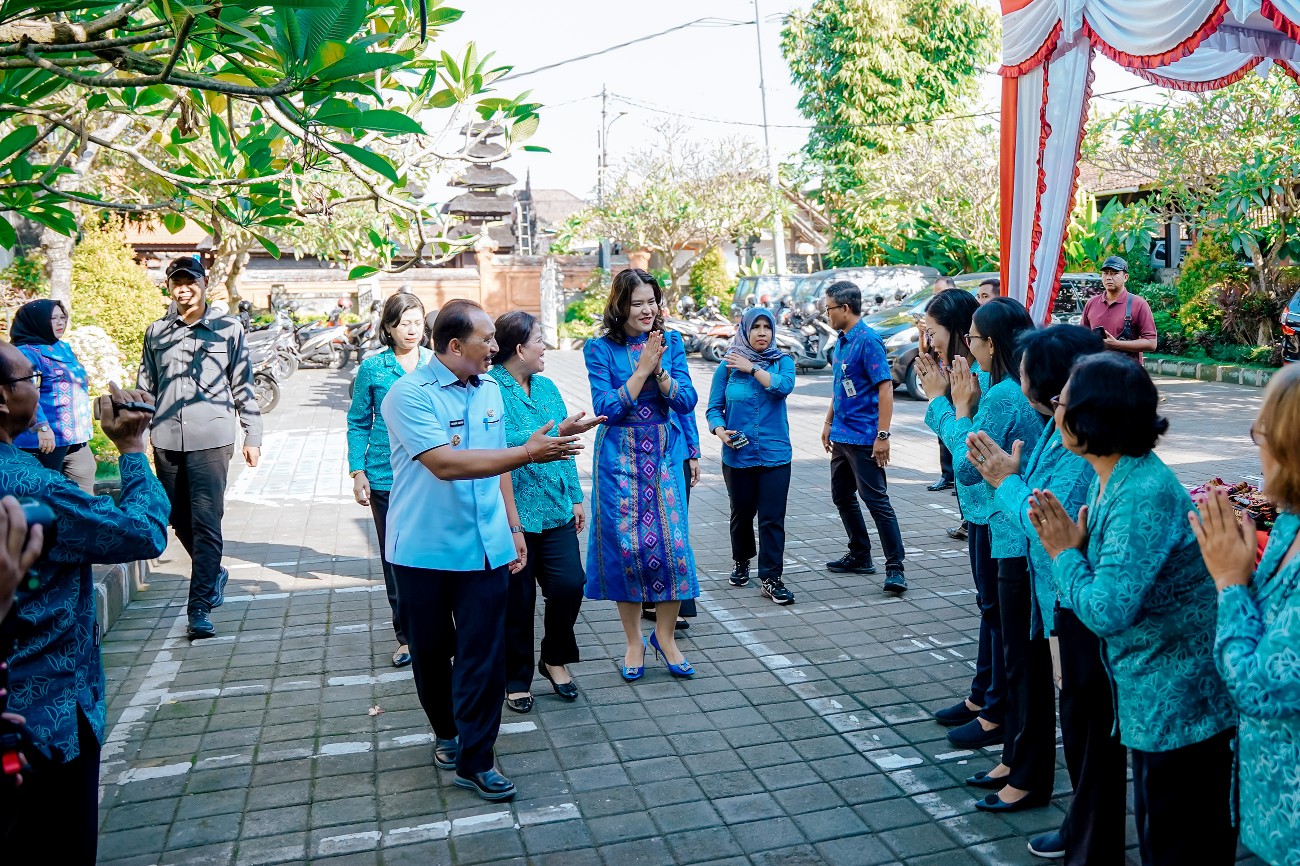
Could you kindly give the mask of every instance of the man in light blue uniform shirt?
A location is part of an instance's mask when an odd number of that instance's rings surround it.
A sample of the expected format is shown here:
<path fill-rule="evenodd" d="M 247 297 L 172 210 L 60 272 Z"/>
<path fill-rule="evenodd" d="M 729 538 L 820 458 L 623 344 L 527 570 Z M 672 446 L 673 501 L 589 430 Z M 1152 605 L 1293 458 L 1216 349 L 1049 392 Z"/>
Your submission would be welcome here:
<path fill-rule="evenodd" d="M 394 478 L 387 521 L 386 551 L 402 601 L 399 611 L 409 646 L 417 692 L 436 736 L 434 762 L 441 769 L 456 769 L 455 785 L 473 790 L 485 800 L 496 801 L 513 798 L 516 786 L 495 770 L 493 750 L 500 723 L 505 686 L 504 637 L 508 574 L 523 568 L 527 553 L 515 506 L 510 471 L 527 463 L 569 459 L 582 448 L 575 437 L 548 436 L 549 423 L 518 448 L 506 448 L 503 401 L 497 381 L 484 375 L 497 348 L 494 321 L 476 303 L 456 299 L 441 310 L 433 333 L 434 359 L 393 384 L 380 409 L 389 431 Z"/>

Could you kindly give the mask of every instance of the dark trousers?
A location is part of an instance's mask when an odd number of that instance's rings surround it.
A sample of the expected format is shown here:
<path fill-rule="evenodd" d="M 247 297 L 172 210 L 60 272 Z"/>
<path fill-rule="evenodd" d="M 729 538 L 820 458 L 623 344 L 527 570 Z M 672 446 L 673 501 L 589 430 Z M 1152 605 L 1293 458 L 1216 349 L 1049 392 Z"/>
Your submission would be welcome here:
<path fill-rule="evenodd" d="M 52 764 L 38 760 L 32 769 L 23 771 L 23 785 L 17 788 L 0 784 L 0 862 L 16 864 L 57 864 L 71 866 L 94 866 L 97 852 L 100 746 L 91 727 L 81 711 L 77 709 L 79 757 L 63 763 Z"/>
<path fill-rule="evenodd" d="M 233 444 L 222 447 L 192 451 L 155 450 L 155 467 L 171 506 L 170 521 L 179 540 L 192 559 L 188 612 L 210 611 L 219 575 L 223 549 L 222 526 L 224 503 L 229 467 L 234 451 Z"/>
<path fill-rule="evenodd" d="M 872 446 L 832 443 L 831 468 L 831 495 L 849 538 L 849 553 L 855 557 L 871 558 L 871 542 L 858 501 L 859 495 L 872 515 L 885 556 L 887 568 L 903 569 L 904 549 L 899 524 L 888 495 L 885 472 L 872 457 Z"/>
<path fill-rule="evenodd" d="M 758 556 L 758 576 L 760 580 L 781 580 L 785 542 L 785 522 L 788 494 L 791 477 L 791 463 L 776 466 L 732 467 L 723 464 L 722 470 L 730 501 L 730 536 L 733 559 L 748 561 Z M 758 521 L 758 544 L 756 550 L 754 528 L 755 517 Z"/>
<path fill-rule="evenodd" d="M 998 598 L 997 566 L 990 553 L 991 536 L 989 526 L 971 523 L 969 527 L 968 551 L 980 617 L 976 670 L 971 685 L 970 701 L 983 708 L 979 715 L 987 721 L 997 724 L 1004 723 L 1006 678 L 1001 616 Z"/>
<path fill-rule="evenodd" d="M 1046 637 L 1031 639 L 1032 586 L 1026 557 L 997 560 L 998 573 L 997 586 L 1002 625 L 1002 635 L 1007 687 L 1005 718 L 1005 740 L 1002 761 L 1011 768 L 1006 784 L 1044 796 L 1050 795 L 1054 783 L 1056 728 L 1055 699 L 1050 648 Z"/>
<path fill-rule="evenodd" d="M 1110 682 L 1102 660 L 1101 640 L 1068 609 L 1057 609 L 1055 626 L 1061 663 L 1060 718 L 1064 755 L 1074 794 L 1061 829 L 1065 845 L 1065 866 L 1124 862 L 1127 779 L 1127 754 L 1117 735 L 1113 735 L 1114 707 Z"/>
<path fill-rule="evenodd" d="M 370 493 L 370 506 L 376 530 L 387 595 L 392 614 L 392 624 L 398 645 L 407 644 L 399 613 L 399 601 L 396 582 L 391 565 L 387 560 L 385 551 L 386 529 L 386 517 L 389 507 L 390 491 L 372 489 Z"/>
<path fill-rule="evenodd" d="M 697 616 L 696 600 L 692 598 L 680 601 L 679 616 L 685 618 L 693 618 Z M 689 506 L 691 487 L 690 479 L 691 475 L 689 459 L 682 463 L 683 477 L 683 488 L 687 505 Z M 643 611 L 652 613 L 655 609 L 655 603 L 643 603 Z"/>
<path fill-rule="evenodd" d="M 1202 742 L 1165 752 L 1148 752 L 1132 749 L 1135 816 L 1143 866 L 1171 866 L 1194 863 L 1198 866 L 1229 866 L 1236 860 L 1237 830 L 1231 825 L 1229 804 L 1232 788 L 1233 764 L 1232 745 L 1236 729 L 1229 729 Z"/>
<path fill-rule="evenodd" d="M 457 773 L 465 778 L 493 767 L 493 750 L 500 725 L 505 684 L 504 638 L 509 577 L 508 567 L 487 569 L 478 572 L 449 571 L 392 565 L 401 601 L 399 609 L 412 658 L 412 667 L 417 693 L 437 738 L 461 737 Z"/>
<path fill-rule="evenodd" d="M 88 494 L 93 495 L 96 467 L 94 456 L 85 443 L 68 446 L 59 446 L 48 453 L 42 453 L 37 449 L 22 449 L 35 457 L 42 466 L 61 473 Z"/>
<path fill-rule="evenodd" d="M 941 439 L 939 441 L 939 451 L 941 471 L 941 479 L 950 484 L 955 483 L 955 476 L 953 462 L 953 456 L 951 452 Z"/>
<path fill-rule="evenodd" d="M 534 671 L 534 615 L 538 585 L 544 597 L 544 632 L 540 649 L 540 661 L 555 666 L 567 665 L 580 660 L 574 627 L 579 615 L 585 586 L 585 572 L 581 559 L 575 521 L 570 520 L 567 524 L 540 532 L 524 534 L 528 552 L 526 567 L 509 578 L 506 624 L 505 664 L 507 693 L 529 692 Z"/>

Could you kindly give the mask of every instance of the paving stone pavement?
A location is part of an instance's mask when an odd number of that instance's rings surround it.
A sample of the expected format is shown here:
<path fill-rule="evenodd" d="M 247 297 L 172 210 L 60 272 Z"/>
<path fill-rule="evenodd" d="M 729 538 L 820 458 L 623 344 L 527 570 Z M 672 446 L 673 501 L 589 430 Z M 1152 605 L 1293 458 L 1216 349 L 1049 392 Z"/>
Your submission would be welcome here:
<path fill-rule="evenodd" d="M 213 613 L 219 637 L 192 644 L 183 637 L 189 559 L 172 543 L 145 593 L 129 607 L 102 647 L 109 684 L 109 728 L 102 775 L 101 864 L 456 863 L 612 864 L 1027 864 L 1026 837 L 1059 826 L 1070 786 L 1062 764 L 1051 806 L 1005 817 L 978 813 L 964 777 L 998 762 L 996 748 L 974 753 L 953 748 L 928 714 L 964 694 L 971 675 L 977 619 L 965 548 L 943 534 L 957 519 L 953 497 L 924 491 L 937 474 L 936 440 L 923 425 L 923 406 L 898 394 L 890 485 L 905 537 L 910 590 L 899 600 L 883 595 L 879 577 L 831 576 L 821 565 L 844 552 L 844 535 L 828 494 L 828 463 L 818 440 L 830 387 L 827 373 L 801 376 L 789 405 L 795 453 L 785 577 L 798 603 L 780 608 L 760 598 L 758 587 L 729 588 L 728 509 L 715 440 L 705 437 L 702 481 L 690 500 L 691 532 L 700 571 L 701 609 L 681 645 L 699 673 L 692 681 L 675 680 L 650 656 L 644 680 L 628 685 L 617 676 L 623 641 L 613 604 L 588 602 L 576 629 L 584 661 L 571 667 L 581 696 L 569 705 L 535 684 L 535 711 L 522 716 L 506 712 L 498 745 L 499 766 L 520 788 L 513 804 L 486 804 L 431 766 L 431 735 L 407 671 L 390 667 L 393 640 L 369 510 L 355 504 L 345 469 L 346 378 L 337 372 L 304 370 L 286 384 L 280 407 L 268 418 L 262 465 L 234 473 L 225 521 L 230 582 L 225 605 Z M 1261 396 L 1259 390 L 1171 379 L 1160 383 L 1174 430 L 1159 452 L 1190 485 L 1213 475 L 1256 478 L 1259 470 L 1246 434 Z M 580 353 L 549 352 L 546 360 L 572 411 L 590 408 Z M 712 367 L 691 361 L 697 387 L 706 395 Z M 579 466 L 588 484 L 590 457 Z"/>

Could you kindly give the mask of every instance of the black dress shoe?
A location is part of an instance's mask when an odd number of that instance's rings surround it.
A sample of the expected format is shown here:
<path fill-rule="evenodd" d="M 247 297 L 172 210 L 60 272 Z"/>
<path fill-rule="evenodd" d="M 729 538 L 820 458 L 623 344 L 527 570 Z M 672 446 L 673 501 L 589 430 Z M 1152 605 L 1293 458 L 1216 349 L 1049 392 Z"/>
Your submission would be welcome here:
<path fill-rule="evenodd" d="M 927 487 L 927 491 L 936 492 L 952 489 L 955 485 L 953 481 L 942 478 Z"/>
<path fill-rule="evenodd" d="M 494 769 L 490 769 L 467 777 L 457 774 L 453 781 L 455 785 L 475 791 L 482 799 L 493 802 L 507 800 L 515 796 L 516 789 L 513 783 Z"/>
<path fill-rule="evenodd" d="M 444 770 L 454 770 L 459 756 L 459 742 L 458 737 L 447 739 L 435 738 L 434 763 L 437 768 Z"/>
<path fill-rule="evenodd" d="M 964 700 L 952 706 L 935 712 L 934 717 L 937 722 L 948 727 L 963 725 L 974 720 L 978 717 L 979 711 L 969 709 Z"/>
<path fill-rule="evenodd" d="M 505 703 L 508 708 L 516 713 L 525 714 L 529 713 L 533 707 L 533 698 L 530 694 L 520 698 L 507 698 Z"/>
<path fill-rule="evenodd" d="M 839 559 L 826 563 L 826 569 L 833 573 L 875 574 L 878 570 L 871 560 L 865 557 L 856 557 L 851 554 L 847 554 Z"/>
<path fill-rule="evenodd" d="M 550 674 L 546 664 L 542 661 L 538 662 L 538 670 L 542 677 L 551 683 L 555 694 L 567 700 L 571 701 L 576 699 L 578 695 L 578 690 L 575 684 L 571 681 L 567 683 L 556 683 Z"/>
<path fill-rule="evenodd" d="M 976 808 L 981 811 L 996 813 L 1009 813 L 1046 806 L 1051 796 L 1029 794 L 1012 803 L 1008 803 L 1001 800 L 997 793 L 988 795 L 975 803 Z"/>
<path fill-rule="evenodd" d="M 967 723 L 949 731 L 947 737 L 952 745 L 967 749 L 976 749 L 998 744 L 1003 742 L 1005 737 L 1004 725 L 1000 725 L 986 732 L 977 718 Z"/>
<path fill-rule="evenodd" d="M 1007 783 L 1008 776 L 996 777 L 990 777 L 986 771 L 981 771 L 965 779 L 965 784 L 969 786 L 989 790 L 999 790 L 1004 787 Z"/>

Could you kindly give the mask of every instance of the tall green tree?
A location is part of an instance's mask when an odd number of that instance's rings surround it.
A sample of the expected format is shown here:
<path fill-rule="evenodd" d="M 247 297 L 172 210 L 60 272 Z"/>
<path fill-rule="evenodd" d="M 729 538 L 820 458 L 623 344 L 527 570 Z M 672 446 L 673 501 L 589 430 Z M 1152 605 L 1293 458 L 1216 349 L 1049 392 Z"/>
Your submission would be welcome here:
<path fill-rule="evenodd" d="M 944 199 L 933 191 L 919 203 L 929 205 L 898 223 L 898 203 L 905 195 L 890 192 L 888 178 L 900 165 L 883 160 L 904 145 L 924 149 L 915 139 L 939 136 L 970 135 L 974 126 L 935 129 L 934 121 L 971 113 L 983 74 L 994 59 L 999 24 L 992 10 L 976 0 L 816 0 L 807 11 L 789 16 L 782 33 L 782 50 L 800 92 L 799 110 L 814 125 L 803 152 L 801 179 L 814 185 L 833 222 L 833 257 L 840 263 L 857 264 L 890 259 L 889 249 L 905 248 L 909 231 L 913 237 L 945 209 Z M 979 188 L 965 191 L 968 203 L 986 192 Z M 982 158 L 983 147 L 971 151 Z"/>
<path fill-rule="evenodd" d="M 78 229 L 74 207 L 157 215 L 175 232 L 190 218 L 217 235 L 221 226 L 250 234 L 273 255 L 280 254 L 275 240 L 314 217 L 327 217 L 337 207 L 364 203 L 388 218 L 415 262 L 450 251 L 447 220 L 421 194 L 445 162 L 500 160 L 502 154 L 469 154 L 485 133 L 481 120 L 503 128 L 507 145 L 520 144 L 538 128 L 537 104 L 495 93 L 492 84 L 508 71 L 472 46 L 460 57 L 433 50 L 439 32 L 462 14 L 438 0 L 284 0 L 272 4 L 242 0 L 0 1 L 0 245 L 12 246 L 16 235 L 5 213 L 24 215 L 70 239 Z M 66 297 L 70 262 L 67 248 L 51 252 L 53 295 Z M 382 255 L 367 273 L 389 261 Z"/>

